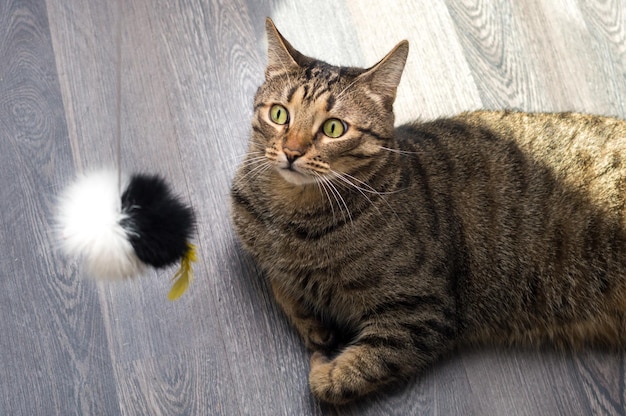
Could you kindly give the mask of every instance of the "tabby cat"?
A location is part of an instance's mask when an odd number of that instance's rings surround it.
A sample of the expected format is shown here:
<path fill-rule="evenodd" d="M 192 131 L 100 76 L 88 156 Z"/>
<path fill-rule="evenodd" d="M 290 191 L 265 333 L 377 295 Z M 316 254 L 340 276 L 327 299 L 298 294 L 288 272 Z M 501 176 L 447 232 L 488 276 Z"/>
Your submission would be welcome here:
<path fill-rule="evenodd" d="M 309 381 L 313 394 L 325 402 L 344 403 L 421 371 L 459 344 L 476 343 L 584 345 L 624 346 L 626 310 L 626 122 L 612 118 L 572 113 L 536 114 L 508 111 L 475 111 L 427 122 L 414 122 L 394 128 L 393 104 L 409 48 L 404 40 L 376 65 L 368 69 L 333 66 L 298 53 L 268 19 L 266 25 L 269 47 L 265 81 L 256 94 L 249 151 L 232 184 L 233 221 L 240 239 L 267 275 L 276 298 L 312 352 Z"/>

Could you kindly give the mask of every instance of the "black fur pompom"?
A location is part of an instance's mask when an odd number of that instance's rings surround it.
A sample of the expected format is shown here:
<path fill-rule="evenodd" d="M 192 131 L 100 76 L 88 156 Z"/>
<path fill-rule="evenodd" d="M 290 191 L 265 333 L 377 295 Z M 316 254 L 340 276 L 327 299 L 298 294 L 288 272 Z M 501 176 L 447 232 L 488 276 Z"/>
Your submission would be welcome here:
<path fill-rule="evenodd" d="M 127 230 L 129 240 L 137 256 L 142 262 L 157 268 L 170 265 L 180 260 L 188 252 L 188 242 L 192 235 L 195 227 L 195 220 L 193 210 L 175 197 L 162 177 L 154 175 L 135 174 L 131 178 L 129 183 L 122 195 L 122 212 L 125 216 L 121 221 L 122 227 Z"/>

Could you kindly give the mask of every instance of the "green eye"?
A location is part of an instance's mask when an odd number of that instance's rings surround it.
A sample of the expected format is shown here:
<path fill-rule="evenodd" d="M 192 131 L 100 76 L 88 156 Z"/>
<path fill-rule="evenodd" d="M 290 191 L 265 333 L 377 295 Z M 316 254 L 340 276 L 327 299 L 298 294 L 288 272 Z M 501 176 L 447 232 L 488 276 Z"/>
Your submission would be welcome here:
<path fill-rule="evenodd" d="M 287 109 L 281 105 L 276 104 L 271 107 L 270 112 L 270 119 L 275 123 L 281 125 L 287 124 L 289 120 L 289 115 Z"/>
<path fill-rule="evenodd" d="M 331 138 L 337 138 L 341 136 L 345 133 L 346 126 L 344 122 L 338 119 L 333 118 L 328 120 L 324 122 L 322 129 L 325 135 Z"/>

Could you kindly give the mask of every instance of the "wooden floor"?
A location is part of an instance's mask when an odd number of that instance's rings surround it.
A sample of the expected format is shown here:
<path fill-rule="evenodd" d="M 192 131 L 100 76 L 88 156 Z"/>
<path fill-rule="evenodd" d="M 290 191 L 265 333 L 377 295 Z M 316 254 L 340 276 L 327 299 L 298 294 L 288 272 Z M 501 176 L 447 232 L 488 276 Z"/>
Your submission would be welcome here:
<path fill-rule="evenodd" d="M 229 183 L 246 147 L 254 91 L 262 80 L 265 60 L 264 18 L 269 15 L 296 48 L 335 64 L 372 65 L 401 39 L 408 39 L 412 47 L 396 105 L 398 122 L 418 117 L 427 119 L 468 109 L 505 107 L 536 111 L 576 110 L 626 117 L 626 4 L 621 0 L 511 0 L 493 1 L 413 0 L 386 2 L 347 0 L 122 1 L 120 14 L 116 1 L 78 0 L 1 0 L 0 9 L 0 415 L 387 415 L 574 415 L 626 413 L 625 357 L 623 352 L 586 351 L 575 354 L 550 351 L 462 350 L 405 386 L 340 409 L 320 404 L 311 397 L 307 388 L 308 354 L 273 302 L 252 261 L 239 250 L 229 219 Z M 122 27 L 122 166 L 126 172 L 144 171 L 164 174 L 197 212 L 200 259 L 191 291 L 175 303 L 166 299 L 173 270 L 149 274 L 137 280 L 114 285 L 82 279 L 79 265 L 58 255 L 53 230 L 56 195 L 79 173 L 115 164 L 116 42 L 117 24 Z"/>

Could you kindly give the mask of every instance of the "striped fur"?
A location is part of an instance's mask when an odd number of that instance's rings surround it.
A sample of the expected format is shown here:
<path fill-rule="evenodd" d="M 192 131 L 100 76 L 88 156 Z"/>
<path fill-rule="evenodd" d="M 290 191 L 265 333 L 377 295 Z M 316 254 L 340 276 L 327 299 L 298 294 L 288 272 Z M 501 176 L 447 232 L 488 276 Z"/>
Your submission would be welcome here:
<path fill-rule="evenodd" d="M 309 380 L 314 395 L 327 402 L 343 403 L 419 372 L 459 344 L 476 342 L 573 345 L 592 344 L 623 346 L 626 305 L 626 162 L 626 121 L 575 113 L 533 114 L 505 111 L 478 111 L 429 122 L 417 122 L 394 128 L 392 105 L 409 47 L 405 41 L 371 69 L 335 67 L 301 55 L 282 37 L 268 19 L 269 59 L 265 83 L 258 89 L 248 155 L 240 167 L 232 185 L 233 222 L 241 240 L 264 269 L 278 301 L 313 353 Z M 347 124 L 346 134 L 334 140 L 323 135 L 321 125 L 329 118 L 339 118 Z M 273 123 L 269 113 L 272 105 L 281 104 L 290 114 L 286 125 Z"/>

